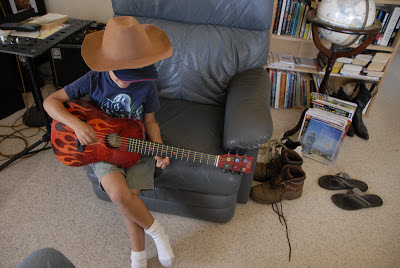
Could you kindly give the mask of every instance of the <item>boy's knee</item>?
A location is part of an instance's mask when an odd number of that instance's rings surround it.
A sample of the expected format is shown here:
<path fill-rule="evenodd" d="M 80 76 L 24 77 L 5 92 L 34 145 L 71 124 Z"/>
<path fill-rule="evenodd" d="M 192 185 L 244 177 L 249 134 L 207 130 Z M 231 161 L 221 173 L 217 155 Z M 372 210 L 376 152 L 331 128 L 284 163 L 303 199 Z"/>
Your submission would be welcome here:
<path fill-rule="evenodd" d="M 130 189 L 123 189 L 119 188 L 117 189 L 110 189 L 107 193 L 109 196 L 112 202 L 118 205 L 124 205 L 131 201 L 132 198 L 131 193 L 129 190 Z"/>

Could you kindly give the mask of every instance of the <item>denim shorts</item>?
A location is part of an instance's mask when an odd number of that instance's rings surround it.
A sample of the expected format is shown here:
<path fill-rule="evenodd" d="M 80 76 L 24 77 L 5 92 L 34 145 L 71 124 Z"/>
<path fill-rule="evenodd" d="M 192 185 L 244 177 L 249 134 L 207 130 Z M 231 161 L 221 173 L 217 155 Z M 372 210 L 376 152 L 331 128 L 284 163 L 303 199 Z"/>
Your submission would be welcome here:
<path fill-rule="evenodd" d="M 91 164 L 95 174 L 99 180 L 99 184 L 101 187 L 101 179 L 106 175 L 113 172 L 120 172 L 125 176 L 128 188 L 131 189 L 147 190 L 154 189 L 154 173 L 156 160 L 151 156 L 142 155 L 139 160 L 134 166 L 127 168 L 121 168 L 107 162 L 96 162 Z"/>

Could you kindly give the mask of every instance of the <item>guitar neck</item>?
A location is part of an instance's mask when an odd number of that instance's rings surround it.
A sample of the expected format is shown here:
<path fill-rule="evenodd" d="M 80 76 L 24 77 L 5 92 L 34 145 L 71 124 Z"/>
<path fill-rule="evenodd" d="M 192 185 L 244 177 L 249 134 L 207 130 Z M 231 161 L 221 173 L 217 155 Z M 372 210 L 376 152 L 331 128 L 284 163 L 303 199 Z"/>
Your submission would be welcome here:
<path fill-rule="evenodd" d="M 132 138 L 129 137 L 126 150 L 130 152 L 137 153 L 154 156 L 167 157 L 167 156 L 174 159 L 183 160 L 202 164 L 206 164 L 216 166 L 218 165 L 218 160 L 219 156 L 180 148 L 172 146 L 165 145 L 158 143 Z"/>

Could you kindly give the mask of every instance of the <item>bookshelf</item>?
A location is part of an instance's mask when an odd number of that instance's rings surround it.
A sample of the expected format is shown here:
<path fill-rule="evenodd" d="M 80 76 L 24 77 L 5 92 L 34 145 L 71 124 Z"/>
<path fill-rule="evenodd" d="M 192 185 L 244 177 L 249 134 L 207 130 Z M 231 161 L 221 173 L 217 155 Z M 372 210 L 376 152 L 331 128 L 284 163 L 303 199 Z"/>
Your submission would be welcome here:
<path fill-rule="evenodd" d="M 307 58 L 316 58 L 319 51 L 314 44 L 312 38 L 308 39 L 286 35 L 278 35 L 273 33 L 273 27 L 271 27 L 270 38 L 270 51 L 280 53 L 290 54 L 296 57 Z M 390 66 L 395 54 L 400 46 L 400 33 L 398 33 L 392 45 L 393 46 L 369 45 L 367 49 L 378 52 L 384 52 L 392 54 L 384 70 L 384 75 L 380 78 L 360 75 L 356 76 L 346 76 L 339 74 L 331 74 L 331 79 L 334 80 L 334 84 L 344 84 L 352 80 L 364 80 L 373 82 L 378 81 L 378 91 L 385 78 L 385 75 Z M 315 68 L 296 67 L 289 70 L 302 73 L 320 74 L 318 75 L 323 76 L 325 72 L 320 72 Z M 385 5 L 389 5 L 400 6 L 400 0 L 374 0 L 377 7 Z M 272 21 L 274 24 L 275 20 L 277 7 L 279 0 L 274 0 L 273 15 Z M 324 40 L 323 43 L 326 47 L 330 47 L 330 42 Z M 288 70 L 289 69 L 273 67 L 272 69 Z M 358 46 L 355 43 L 352 47 Z M 267 64 L 265 68 L 269 68 Z M 335 80 L 339 78 L 339 82 Z M 370 105 L 371 106 L 373 99 Z"/>

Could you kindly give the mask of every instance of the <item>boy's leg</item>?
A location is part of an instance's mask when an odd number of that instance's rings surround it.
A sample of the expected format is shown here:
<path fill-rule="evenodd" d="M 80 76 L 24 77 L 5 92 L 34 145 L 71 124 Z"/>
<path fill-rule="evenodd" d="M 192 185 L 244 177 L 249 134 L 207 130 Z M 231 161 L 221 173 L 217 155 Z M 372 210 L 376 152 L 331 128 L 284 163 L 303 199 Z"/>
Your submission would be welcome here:
<path fill-rule="evenodd" d="M 163 227 L 156 221 L 154 219 L 145 205 L 138 195 L 140 190 L 129 190 L 126 183 L 124 174 L 117 172 L 106 174 L 101 180 L 101 184 L 113 203 L 115 203 L 123 216 L 127 226 L 129 235 L 131 242 L 133 251 L 144 249 L 144 238 L 143 229 L 153 238 L 156 244 L 160 261 L 163 265 L 168 267 L 172 266 L 174 259 L 174 255 L 167 236 L 164 231 Z"/>
<path fill-rule="evenodd" d="M 132 194 L 132 190 L 128 189 L 125 179 L 125 176 L 121 173 L 117 172 L 113 172 L 106 175 L 101 179 L 101 184 L 109 196 L 112 202 L 115 203 L 123 216 L 126 217 L 144 229 L 148 229 L 154 223 L 154 219 L 145 205 L 142 201 L 137 194 Z"/>
<path fill-rule="evenodd" d="M 142 228 L 149 226 L 153 223 L 154 219 L 142 201 L 138 196 L 140 190 L 131 190 L 127 187 L 124 174 L 117 172 L 113 172 L 104 176 L 101 181 L 102 186 L 109 196 L 112 202 L 116 204 L 125 221 L 132 250 L 131 255 L 131 267 L 147 267 L 147 262 L 145 248 L 144 229 Z"/>

